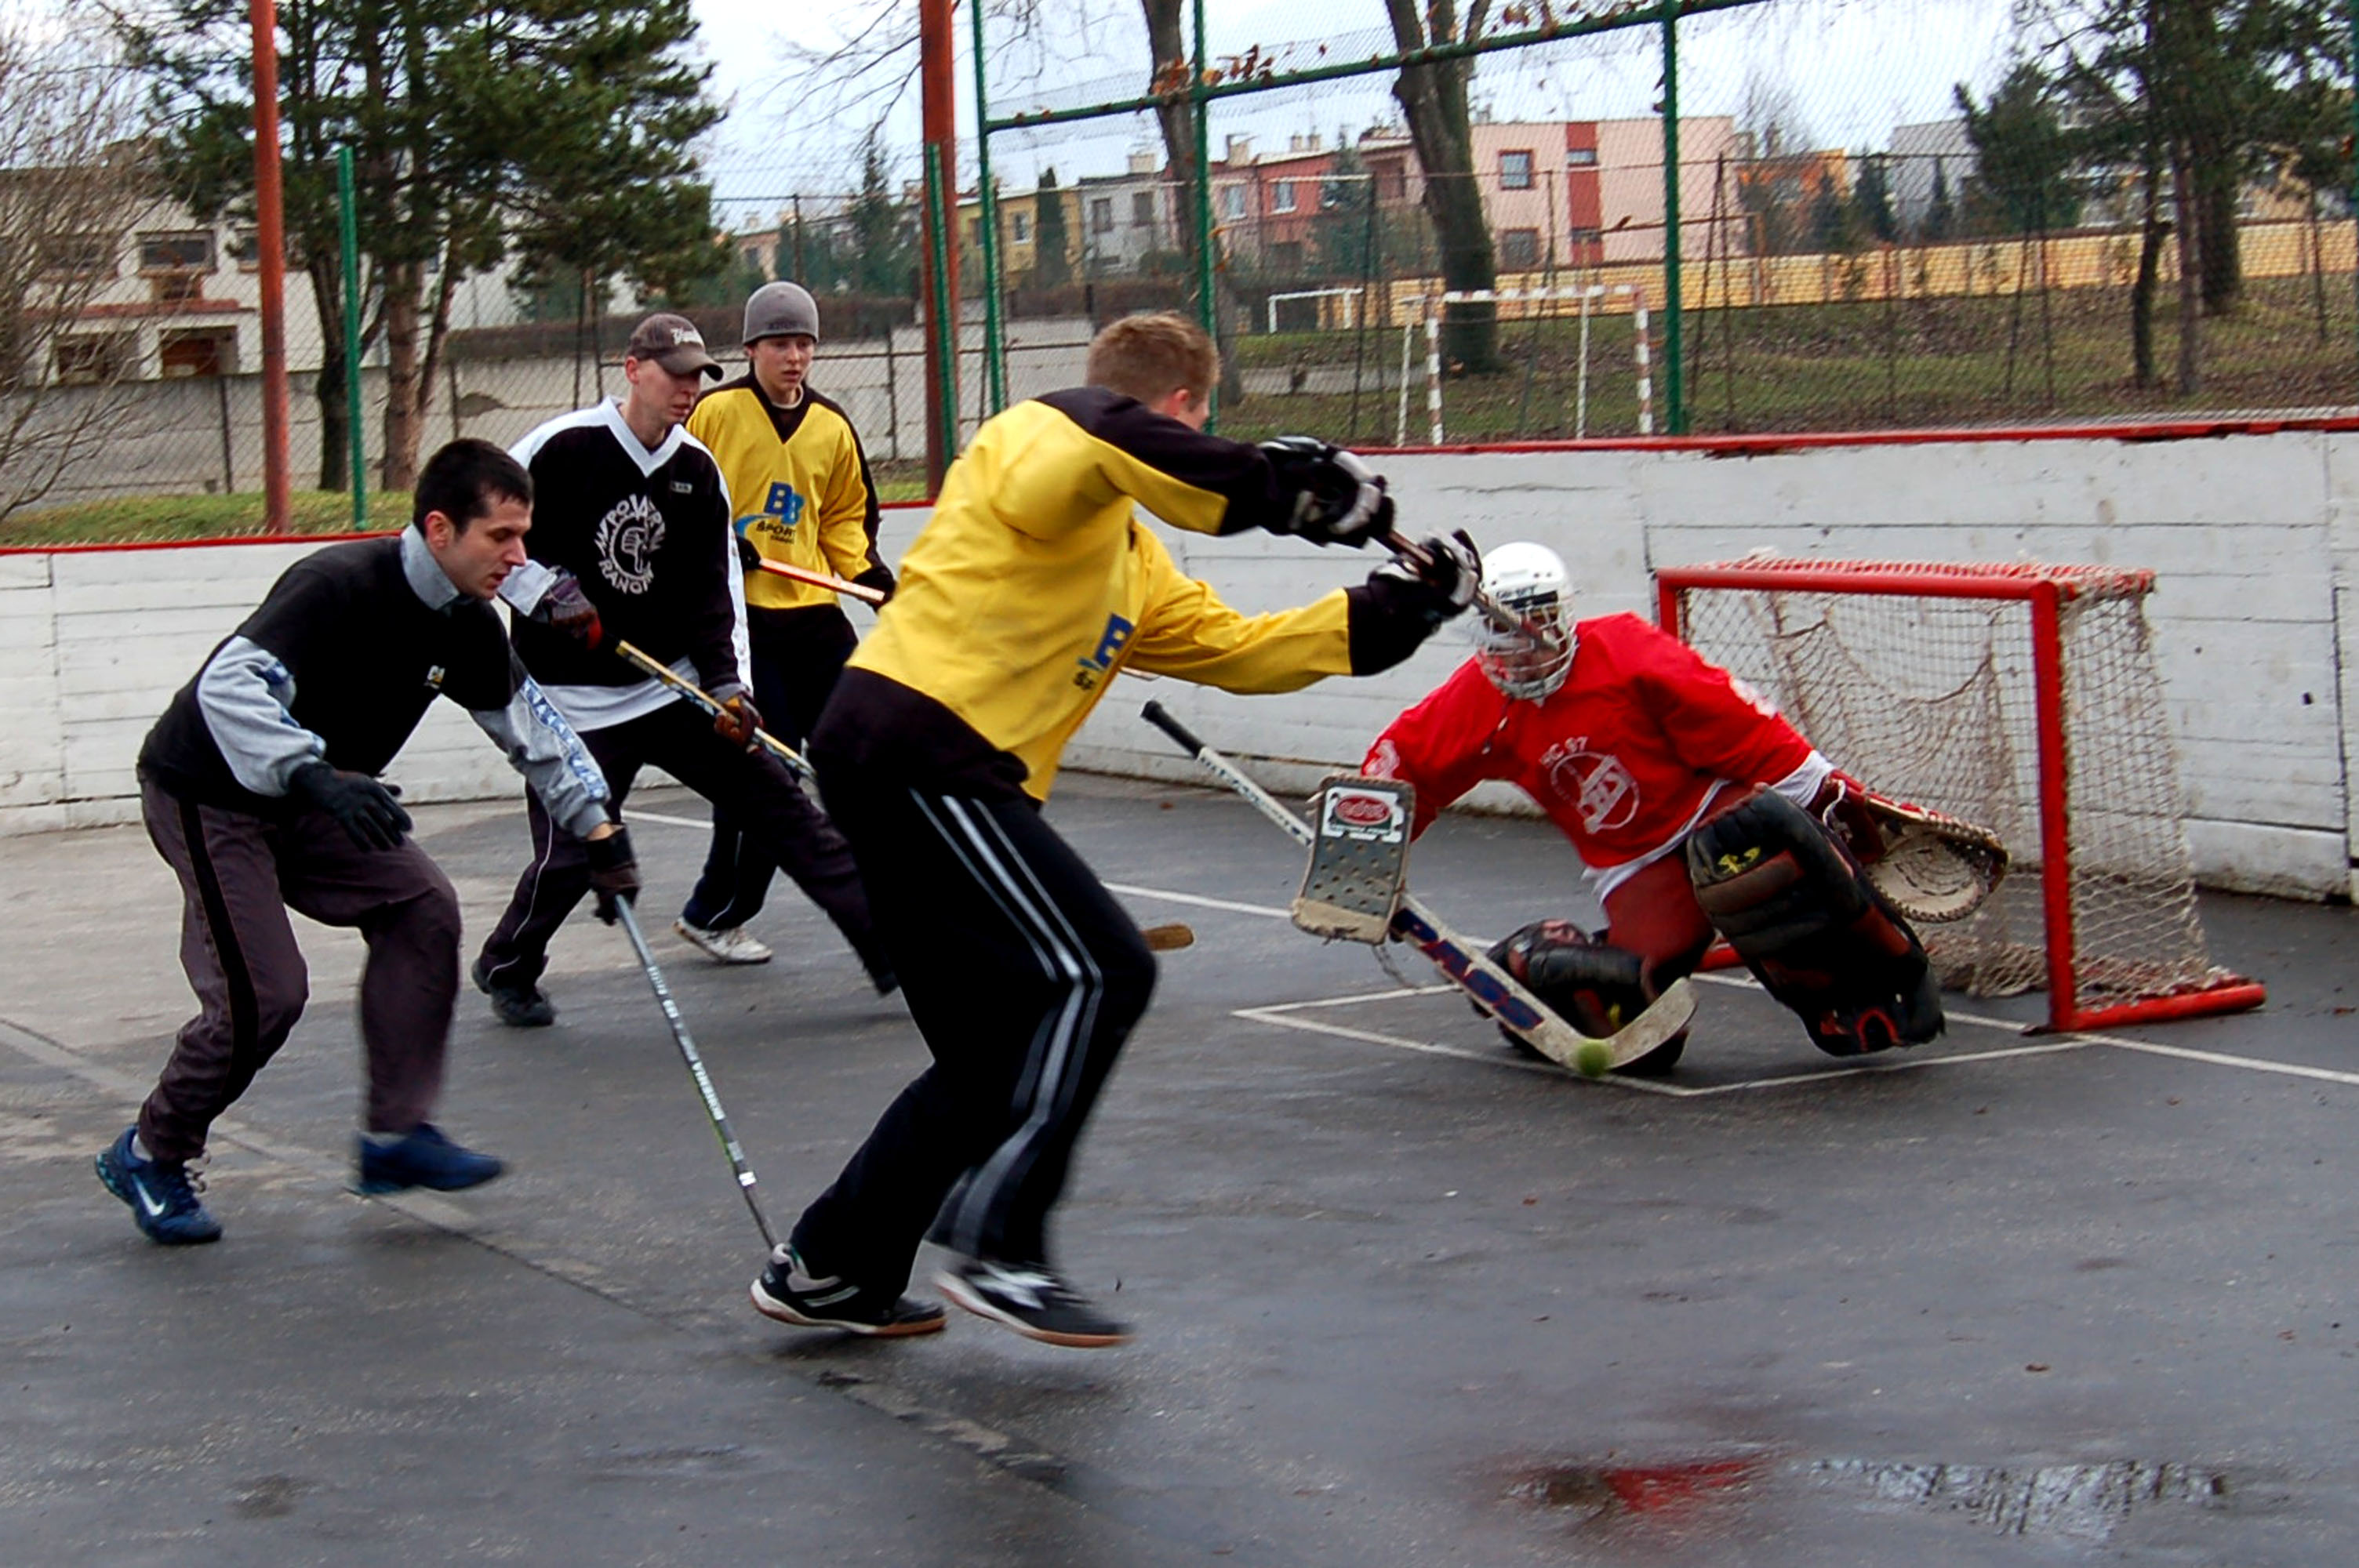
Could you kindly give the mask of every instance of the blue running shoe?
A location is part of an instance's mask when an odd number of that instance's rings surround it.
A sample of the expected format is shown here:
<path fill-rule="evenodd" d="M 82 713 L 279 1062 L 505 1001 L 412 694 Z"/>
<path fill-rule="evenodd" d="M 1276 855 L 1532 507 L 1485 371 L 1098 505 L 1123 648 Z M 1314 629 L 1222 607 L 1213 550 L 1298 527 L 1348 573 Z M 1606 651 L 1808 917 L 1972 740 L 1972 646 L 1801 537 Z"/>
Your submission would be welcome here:
<path fill-rule="evenodd" d="M 365 1195 L 383 1195 L 415 1187 L 441 1191 L 463 1190 L 491 1181 L 504 1172 L 501 1160 L 456 1145 L 429 1122 L 423 1124 L 392 1145 L 377 1145 L 364 1136 L 359 1140 L 354 1191 Z"/>
<path fill-rule="evenodd" d="M 129 1128 L 94 1160 L 96 1173 L 107 1190 L 128 1206 L 141 1232 L 162 1245 L 191 1245 L 215 1241 L 223 1233 L 221 1225 L 207 1211 L 198 1195 L 201 1179 L 192 1178 L 186 1164 L 138 1158 L 132 1148 L 136 1128 Z"/>

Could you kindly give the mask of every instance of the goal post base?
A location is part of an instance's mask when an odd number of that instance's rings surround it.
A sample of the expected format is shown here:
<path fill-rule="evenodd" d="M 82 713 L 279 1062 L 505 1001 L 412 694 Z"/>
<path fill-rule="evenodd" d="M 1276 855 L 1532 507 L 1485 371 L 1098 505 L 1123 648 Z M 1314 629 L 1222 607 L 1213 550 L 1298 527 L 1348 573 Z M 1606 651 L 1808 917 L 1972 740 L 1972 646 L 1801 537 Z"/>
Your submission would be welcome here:
<path fill-rule="evenodd" d="M 2234 976 L 2210 988 L 2094 1008 L 2072 1008 L 2025 1032 L 2040 1034 L 2090 1032 L 2246 1011 L 2264 1006 L 2267 998 L 2265 985 Z"/>

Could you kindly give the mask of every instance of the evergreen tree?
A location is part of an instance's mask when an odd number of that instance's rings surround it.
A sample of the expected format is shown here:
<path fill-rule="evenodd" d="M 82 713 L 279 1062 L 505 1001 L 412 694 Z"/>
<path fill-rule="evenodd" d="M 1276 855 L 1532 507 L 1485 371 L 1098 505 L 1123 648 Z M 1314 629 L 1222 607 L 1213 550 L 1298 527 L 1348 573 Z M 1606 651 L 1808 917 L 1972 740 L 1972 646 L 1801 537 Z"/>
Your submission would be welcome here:
<path fill-rule="evenodd" d="M 1320 209 L 1311 225 L 1312 265 L 1333 277 L 1356 279 L 1370 274 L 1373 259 L 1370 254 L 1371 212 L 1375 205 L 1374 184 L 1356 148 L 1345 143 L 1337 153 L 1321 185 Z"/>
<path fill-rule="evenodd" d="M 1038 184 L 1037 194 L 1035 282 L 1043 288 L 1060 287 L 1072 281 L 1071 232 L 1068 222 L 1066 199 L 1053 167 L 1043 169 Z"/>
<path fill-rule="evenodd" d="M 1957 212 L 1943 158 L 1938 156 L 1934 159 L 1933 179 L 1928 209 L 1920 228 L 1920 238 L 1926 242 L 1937 243 L 1951 239 L 1957 231 Z"/>
<path fill-rule="evenodd" d="M 1857 227 L 1881 243 L 1897 243 L 1899 238 L 1899 223 L 1892 200 L 1888 158 L 1886 155 L 1863 153 L 1858 159 L 1860 169 L 1853 192 L 1853 204 Z"/>
<path fill-rule="evenodd" d="M 628 279 L 647 289 L 678 288 L 726 266 L 690 145 L 720 114 L 703 94 L 709 70 L 687 56 L 697 30 L 688 0 L 280 0 L 280 110 L 288 258 L 310 276 L 324 351 L 318 394 L 323 484 L 340 488 L 348 467 L 335 150 L 355 152 L 364 344 L 383 342 L 388 365 L 384 483 L 407 487 L 417 462 L 455 291 L 462 279 L 520 258 L 527 276 Z M 207 220 L 253 211 L 251 36 L 245 0 L 164 0 L 160 6 L 124 12 L 123 37 L 157 84 L 163 160 L 178 193 Z"/>
<path fill-rule="evenodd" d="M 862 187 L 845 211 L 843 227 L 851 253 L 846 269 L 851 286 L 857 292 L 898 297 L 911 297 L 916 287 L 918 232 L 916 216 L 908 202 L 894 189 L 878 132 L 873 129 L 864 145 Z"/>
<path fill-rule="evenodd" d="M 2029 233 L 2071 227 L 2078 222 L 2082 192 L 2073 172 L 2077 153 L 2060 118 L 2054 83 L 2037 64 L 2021 60 L 2011 70 L 1985 104 L 1978 105 L 1963 83 L 1955 88 L 1955 98 L 1979 163 L 1977 181 L 1995 227 L 2005 232 Z"/>

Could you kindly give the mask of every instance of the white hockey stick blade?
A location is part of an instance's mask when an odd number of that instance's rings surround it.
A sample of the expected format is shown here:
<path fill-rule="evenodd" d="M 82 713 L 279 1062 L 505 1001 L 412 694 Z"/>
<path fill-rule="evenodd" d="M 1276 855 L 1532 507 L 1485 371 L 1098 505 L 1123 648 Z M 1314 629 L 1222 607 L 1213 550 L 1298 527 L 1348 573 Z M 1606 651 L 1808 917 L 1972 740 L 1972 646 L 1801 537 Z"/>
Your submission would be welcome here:
<path fill-rule="evenodd" d="M 1601 1077 L 1655 1051 L 1689 1025 L 1696 1007 L 1692 986 L 1684 978 L 1665 989 L 1642 1013 L 1612 1035 L 1599 1040 L 1581 1034 L 1470 943 L 1439 921 L 1420 902 L 1405 893 L 1393 925 L 1397 937 L 1417 947 L 1489 1015 L 1549 1060 L 1589 1078 Z"/>

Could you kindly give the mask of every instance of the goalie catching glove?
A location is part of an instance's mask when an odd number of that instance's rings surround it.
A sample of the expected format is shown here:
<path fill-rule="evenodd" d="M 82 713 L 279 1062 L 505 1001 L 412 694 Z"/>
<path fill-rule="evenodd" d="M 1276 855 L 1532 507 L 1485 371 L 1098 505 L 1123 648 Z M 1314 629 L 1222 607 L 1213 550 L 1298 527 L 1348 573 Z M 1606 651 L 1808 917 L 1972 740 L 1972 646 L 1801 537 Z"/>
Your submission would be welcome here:
<path fill-rule="evenodd" d="M 1385 492 L 1385 481 L 1354 454 L 1310 437 L 1289 436 L 1261 442 L 1259 449 L 1274 469 L 1277 490 L 1295 496 L 1290 512 L 1268 525 L 1271 532 L 1301 537 L 1320 546 L 1341 545 L 1357 548 L 1392 531 L 1395 506 Z"/>

